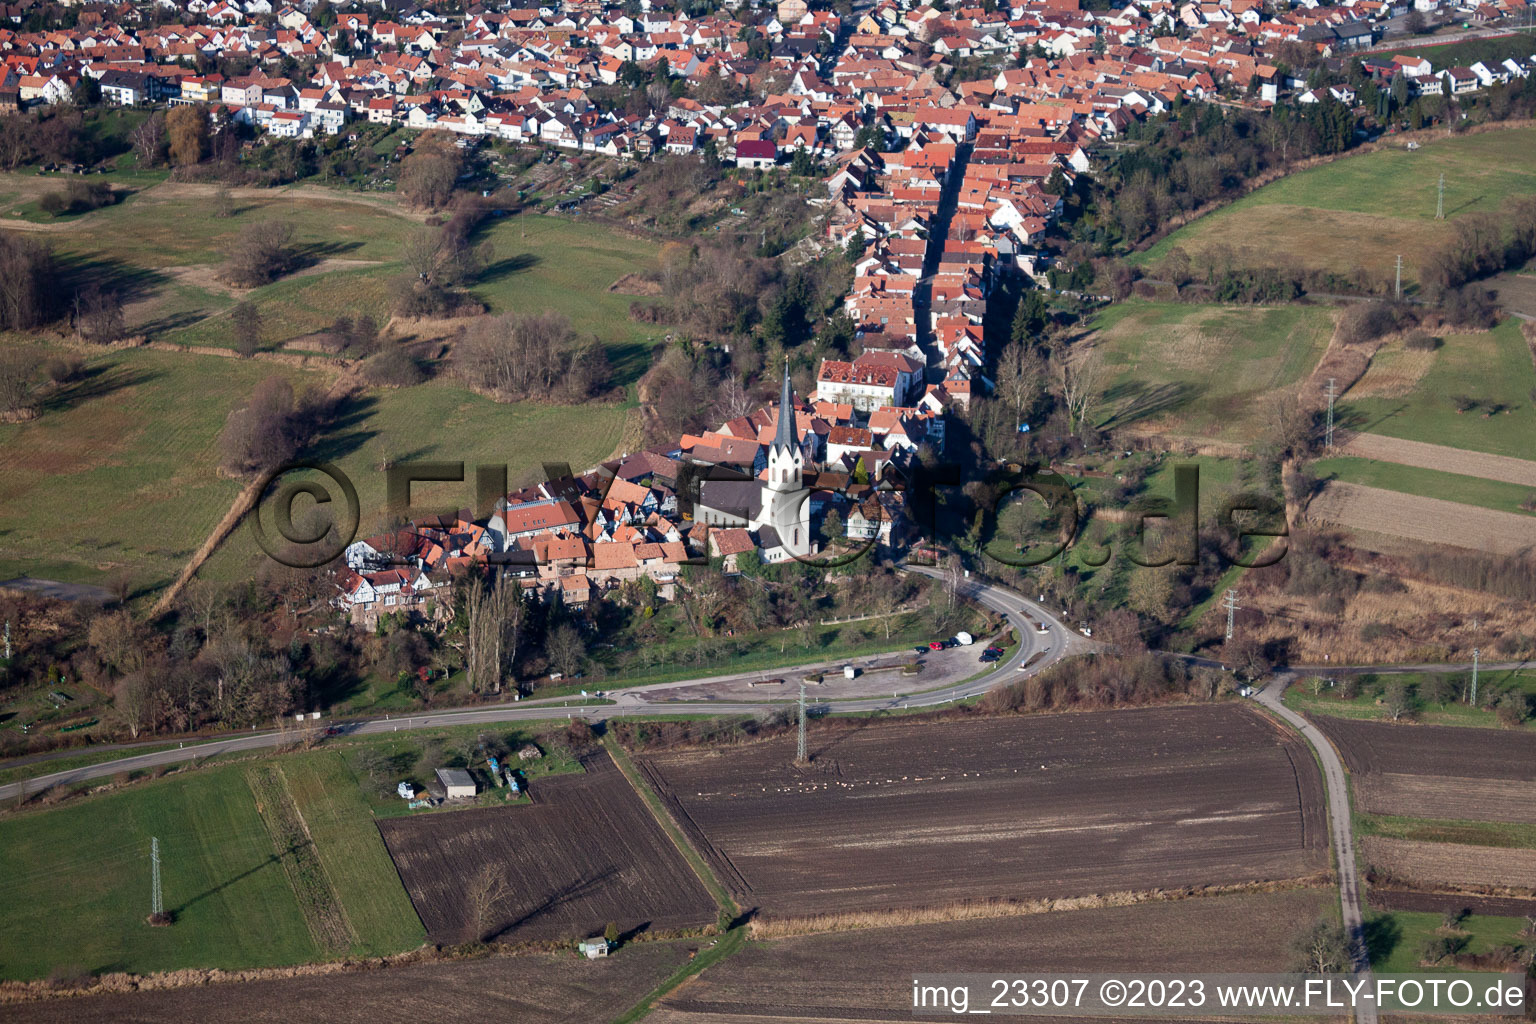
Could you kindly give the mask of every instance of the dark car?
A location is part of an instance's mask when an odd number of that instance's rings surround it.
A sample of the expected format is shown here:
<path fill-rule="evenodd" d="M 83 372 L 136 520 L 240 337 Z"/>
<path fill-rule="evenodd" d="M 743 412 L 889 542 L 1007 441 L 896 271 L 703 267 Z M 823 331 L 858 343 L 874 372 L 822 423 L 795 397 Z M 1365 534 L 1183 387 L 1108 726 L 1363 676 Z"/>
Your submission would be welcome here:
<path fill-rule="evenodd" d="M 339 725 L 332 725 L 327 728 L 325 734 L 326 737 L 332 737 L 342 735 L 343 731 L 343 727 Z"/>
<path fill-rule="evenodd" d="M 995 646 L 990 646 L 985 649 L 985 653 L 995 655 L 1000 655 L 1004 653 L 1003 649 L 994 645 Z"/>
<path fill-rule="evenodd" d="M 990 652 L 985 652 L 979 657 L 979 661 L 983 663 L 991 663 L 999 660 L 999 656 Z"/>

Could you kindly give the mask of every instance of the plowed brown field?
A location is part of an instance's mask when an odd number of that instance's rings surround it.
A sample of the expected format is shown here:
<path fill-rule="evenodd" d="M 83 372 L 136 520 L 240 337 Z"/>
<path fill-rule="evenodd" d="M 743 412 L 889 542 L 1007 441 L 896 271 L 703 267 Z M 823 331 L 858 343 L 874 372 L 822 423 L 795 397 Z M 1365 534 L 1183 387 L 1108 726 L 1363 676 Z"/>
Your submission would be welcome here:
<path fill-rule="evenodd" d="M 1536 850 L 1474 846 L 1446 843 L 1420 842 L 1367 835 L 1360 840 L 1364 860 L 1373 868 L 1397 880 L 1426 886 L 1456 889 L 1493 889 L 1521 896 L 1536 896 Z"/>
<path fill-rule="evenodd" d="M 637 944 L 606 960 L 586 961 L 570 956 L 523 956 L 413 965 L 384 969 L 55 1000 L 0 1006 L 0 1022 L 23 1024 L 179 1024 L 208 1021 L 223 1024 L 419 1024 L 443 1021 L 477 1021 L 502 1023 L 587 1024 L 611 1020 L 637 1002 L 687 958 L 687 944 L 674 942 Z"/>
<path fill-rule="evenodd" d="M 1356 433 L 1348 435 L 1340 448 L 1340 454 L 1527 486 L 1536 487 L 1536 461 L 1522 459 L 1368 433 Z"/>
<path fill-rule="evenodd" d="M 1307 517 L 1315 521 L 1433 544 L 1444 544 L 1507 556 L 1536 548 L 1536 518 L 1433 498 L 1338 481 L 1328 481 L 1307 508 Z"/>
<path fill-rule="evenodd" d="M 510 890 L 487 927 L 496 937 L 518 940 L 583 937 L 601 931 L 609 920 L 625 931 L 645 927 L 658 930 L 700 926 L 715 919 L 715 903 L 605 752 L 586 760 L 588 773 L 543 779 L 535 785 L 533 806 L 461 811 L 380 822 L 387 848 L 433 942 L 464 942 L 472 929 L 470 887 L 486 865 L 493 866 Z"/>
<path fill-rule="evenodd" d="M 1224 705 L 974 720 L 918 725 L 879 721 L 821 742 L 811 737 L 812 764 L 796 768 L 793 737 L 722 750 L 692 750 L 642 756 L 638 762 L 690 836 L 744 905 L 783 915 L 941 904 L 962 899 L 1059 897 L 1309 876 L 1327 868 L 1320 782 L 1314 760 L 1300 742 L 1242 706 Z"/>
<path fill-rule="evenodd" d="M 1191 971 L 1279 971 L 1289 969 L 1291 940 L 1337 900 L 1336 889 L 1307 889 L 1284 892 L 1236 895 L 1022 917 L 808 936 L 754 943 L 674 991 L 647 1020 L 668 1024 L 758 1024 L 790 1018 L 804 1024 L 837 1021 L 912 1021 L 911 988 L 913 973 L 1137 972 L 1167 974 Z"/>
<path fill-rule="evenodd" d="M 1338 748 L 1354 778 L 1357 798 L 1363 809 L 1371 813 L 1438 819 L 1536 823 L 1536 733 L 1496 730 L 1472 730 L 1448 726 L 1410 726 L 1313 715 L 1312 720 Z"/>

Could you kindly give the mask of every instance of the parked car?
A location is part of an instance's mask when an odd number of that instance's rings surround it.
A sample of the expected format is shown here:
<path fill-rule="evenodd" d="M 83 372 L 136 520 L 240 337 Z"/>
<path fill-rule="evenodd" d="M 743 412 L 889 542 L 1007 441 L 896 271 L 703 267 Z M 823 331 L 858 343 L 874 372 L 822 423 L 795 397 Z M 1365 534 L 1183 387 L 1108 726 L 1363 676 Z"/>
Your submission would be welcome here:
<path fill-rule="evenodd" d="M 945 649 L 946 645 L 943 641 L 931 641 L 928 646 L 929 650 L 938 651 Z"/>

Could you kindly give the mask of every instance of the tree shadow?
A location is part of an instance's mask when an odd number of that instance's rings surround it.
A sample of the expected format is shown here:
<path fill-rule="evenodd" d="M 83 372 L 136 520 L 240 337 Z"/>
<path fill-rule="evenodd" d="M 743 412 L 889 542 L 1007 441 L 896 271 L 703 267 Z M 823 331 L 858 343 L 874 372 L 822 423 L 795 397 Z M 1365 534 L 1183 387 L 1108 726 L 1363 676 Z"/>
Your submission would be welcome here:
<path fill-rule="evenodd" d="M 129 328 L 131 332 L 149 337 L 156 337 L 193 326 L 208 317 L 207 311 L 188 311 L 157 318 Z"/>
<path fill-rule="evenodd" d="M 1388 957 L 1400 943 L 1403 936 L 1402 928 L 1391 913 L 1381 913 L 1367 918 L 1362 924 L 1361 937 L 1368 958 L 1371 963 L 1379 963 Z"/>
<path fill-rule="evenodd" d="M 620 873 L 618 869 L 611 866 L 594 874 L 582 877 L 549 893 L 533 907 L 511 922 L 498 928 L 490 934 L 487 941 L 493 941 L 551 912 L 564 905 L 597 892 L 610 881 L 618 877 Z"/>
<path fill-rule="evenodd" d="M 1105 404 L 1117 406 L 1115 413 L 1101 425 L 1105 429 L 1125 426 L 1136 421 L 1181 408 L 1204 394 L 1205 388 L 1190 382 L 1169 382 L 1153 385 L 1133 380 L 1113 386 L 1104 393 Z"/>
<path fill-rule="evenodd" d="M 252 867 L 188 899 L 178 906 L 168 910 L 171 915 L 178 916 L 188 908 L 225 890 L 245 879 L 253 876 L 265 868 L 281 864 L 283 857 L 295 855 L 302 844 L 292 842 L 284 851 L 272 854 Z"/>
<path fill-rule="evenodd" d="M 373 414 L 378 403 L 376 398 L 370 395 L 351 395 L 342 399 L 332 408 L 328 426 L 323 436 L 312 442 L 306 453 L 307 457 L 320 461 L 335 462 L 358 451 L 369 441 L 378 435 L 378 431 L 363 428 L 362 424 Z"/>
<path fill-rule="evenodd" d="M 362 243 L 358 241 L 328 241 L 296 245 L 290 250 L 291 262 L 290 274 L 317 265 L 327 259 L 338 257 L 345 253 L 354 251 L 360 248 Z"/>
<path fill-rule="evenodd" d="M 503 278 L 527 271 L 542 262 L 541 257 L 531 253 L 521 253 L 516 255 L 497 260 L 484 270 L 476 283 L 480 285 L 491 284 Z"/>
<path fill-rule="evenodd" d="M 58 258 L 58 289 L 66 298 L 87 287 L 94 286 L 105 292 L 115 293 L 125 304 L 152 294 L 170 281 L 170 277 L 161 271 L 135 265 L 110 257 L 95 255 L 65 255 Z"/>
<path fill-rule="evenodd" d="M 57 412 L 64 411 L 87 401 L 105 396 L 117 391 L 146 383 L 162 375 L 157 371 L 115 365 L 86 367 L 76 379 L 49 392 L 42 405 L 44 412 Z"/>

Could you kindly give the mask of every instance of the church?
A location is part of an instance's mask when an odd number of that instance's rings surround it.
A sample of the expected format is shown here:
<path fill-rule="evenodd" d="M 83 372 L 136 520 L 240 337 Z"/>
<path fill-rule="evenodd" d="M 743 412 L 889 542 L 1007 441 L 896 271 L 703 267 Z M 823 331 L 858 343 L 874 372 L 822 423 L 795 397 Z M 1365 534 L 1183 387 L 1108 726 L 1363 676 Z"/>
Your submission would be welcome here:
<path fill-rule="evenodd" d="M 805 454 L 796 435 L 794 395 L 786 362 L 783 375 L 775 436 L 768 452 L 766 469 L 760 479 L 711 477 L 701 484 L 694 520 L 713 526 L 745 527 L 755 535 L 764 561 L 777 562 L 815 554 L 817 547 L 811 521 L 811 493 L 804 480 Z"/>

